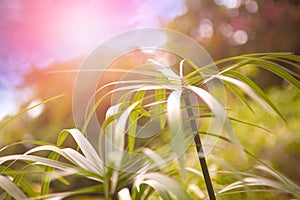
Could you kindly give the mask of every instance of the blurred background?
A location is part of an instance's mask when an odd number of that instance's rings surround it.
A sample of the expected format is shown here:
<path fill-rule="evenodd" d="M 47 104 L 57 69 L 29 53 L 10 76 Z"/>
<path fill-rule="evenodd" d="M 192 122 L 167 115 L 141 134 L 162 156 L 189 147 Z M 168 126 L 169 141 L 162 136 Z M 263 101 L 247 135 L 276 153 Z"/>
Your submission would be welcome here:
<path fill-rule="evenodd" d="M 17 113 L 56 95 L 65 94 L 65 96 L 31 110 L 18 117 L 0 129 L 0 147 L 22 140 L 30 139 L 54 142 L 58 133 L 63 129 L 75 127 L 72 116 L 72 95 L 73 85 L 76 75 L 76 71 L 89 53 L 100 44 L 112 36 L 135 28 L 152 27 L 163 27 L 175 30 L 188 35 L 204 46 L 214 60 L 247 53 L 262 52 L 293 52 L 299 55 L 300 51 L 300 2 L 296 0 L 215 0 L 211 1 L 197 0 L 164 0 L 160 1 L 142 0 L 123 1 L 111 0 L 98 1 L 94 0 L 66 0 L 42 1 L 0 0 L 0 120 L 2 125 Z M 237 132 L 243 143 L 258 157 L 270 161 L 278 169 L 296 181 L 300 181 L 300 95 L 298 90 L 289 86 L 279 78 L 265 71 L 250 70 L 245 72 L 264 88 L 287 119 L 288 125 L 278 118 L 272 117 L 256 108 L 256 115 L 240 110 L 241 105 L 232 99 L 229 103 L 233 110 L 232 115 L 239 119 L 243 119 L 263 126 L 272 131 L 272 133 L 246 126 L 236 126 Z M 229 154 L 219 153 L 232 164 L 241 165 L 238 159 L 233 159 Z M 23 151 L 29 147 L 22 145 L 11 149 L 11 153 Z M 133 65 L 136 61 L 131 58 L 121 60 L 123 64 Z"/>

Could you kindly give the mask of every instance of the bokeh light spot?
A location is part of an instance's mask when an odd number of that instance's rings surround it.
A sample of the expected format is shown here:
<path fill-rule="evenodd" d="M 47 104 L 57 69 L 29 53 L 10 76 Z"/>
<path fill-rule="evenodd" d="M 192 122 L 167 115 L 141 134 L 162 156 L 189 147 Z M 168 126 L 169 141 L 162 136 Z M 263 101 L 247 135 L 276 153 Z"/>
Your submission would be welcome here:
<path fill-rule="evenodd" d="M 227 9 L 227 12 L 228 16 L 232 17 L 233 18 L 238 16 L 239 14 L 239 9 L 238 8 L 235 8 L 231 9 Z"/>
<path fill-rule="evenodd" d="M 213 23 L 208 19 L 204 19 L 200 20 L 198 27 L 192 31 L 192 36 L 196 38 L 196 40 L 200 41 L 204 41 L 209 39 L 213 36 L 214 32 Z"/>
<path fill-rule="evenodd" d="M 223 36 L 227 37 L 228 38 L 232 36 L 233 32 L 233 28 L 230 24 L 224 23 L 223 25 L 222 23 L 219 29 L 219 30 Z"/>
<path fill-rule="evenodd" d="M 234 46 L 235 45 L 241 45 L 245 44 L 248 40 L 248 35 L 246 31 L 242 30 L 238 30 L 233 34 L 232 38 Z"/>
<path fill-rule="evenodd" d="M 245 2 L 245 6 L 246 10 L 250 13 L 256 13 L 258 10 L 258 5 L 256 1 L 254 0 L 249 0 Z"/>

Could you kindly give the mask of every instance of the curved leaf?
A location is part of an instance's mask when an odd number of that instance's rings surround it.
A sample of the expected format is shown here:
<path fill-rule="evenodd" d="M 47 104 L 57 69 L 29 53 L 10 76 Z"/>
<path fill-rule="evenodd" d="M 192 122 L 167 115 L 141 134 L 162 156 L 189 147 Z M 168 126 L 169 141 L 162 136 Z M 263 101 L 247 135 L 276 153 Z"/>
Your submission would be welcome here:
<path fill-rule="evenodd" d="M 156 182 L 160 184 L 165 187 L 165 189 L 173 194 L 178 199 L 183 200 L 191 200 L 191 198 L 184 188 L 176 181 L 173 179 L 167 176 L 163 175 L 159 173 L 149 173 L 145 174 L 140 174 L 135 182 L 134 187 L 135 187 L 139 188 L 140 184 L 148 180 L 152 180 L 151 184 Z"/>
<path fill-rule="evenodd" d="M 167 118 L 170 132 L 172 136 L 172 143 L 174 152 L 177 154 L 179 163 L 181 168 L 181 172 L 184 177 L 185 175 L 184 170 L 185 166 L 184 161 L 184 154 L 186 150 L 184 133 L 182 121 L 181 104 L 181 100 L 182 90 L 175 90 L 169 95 L 167 105 Z"/>
<path fill-rule="evenodd" d="M 241 150 L 243 149 L 242 146 L 236 136 L 228 119 L 226 113 L 224 109 L 218 101 L 209 93 L 205 90 L 204 89 L 193 86 L 186 86 L 187 89 L 189 89 L 197 94 L 197 96 L 201 98 L 209 107 L 218 120 L 219 125 L 224 128 L 229 136 L 233 143 L 234 144 Z M 216 140 L 215 140 L 213 145 L 218 141 Z M 203 151 L 206 153 L 208 152 Z"/>
<path fill-rule="evenodd" d="M 225 81 L 232 82 L 230 83 L 234 84 L 242 89 L 250 96 L 263 106 L 265 109 L 270 110 L 269 108 L 272 108 L 273 112 L 274 110 L 286 123 L 286 120 L 279 110 L 278 109 L 274 104 L 268 97 L 264 92 L 264 91 L 257 86 L 254 82 L 245 76 L 237 72 L 229 71 L 231 72 L 227 72 L 228 74 L 238 78 L 243 81 L 240 81 L 230 77 L 220 75 L 219 78 Z"/>

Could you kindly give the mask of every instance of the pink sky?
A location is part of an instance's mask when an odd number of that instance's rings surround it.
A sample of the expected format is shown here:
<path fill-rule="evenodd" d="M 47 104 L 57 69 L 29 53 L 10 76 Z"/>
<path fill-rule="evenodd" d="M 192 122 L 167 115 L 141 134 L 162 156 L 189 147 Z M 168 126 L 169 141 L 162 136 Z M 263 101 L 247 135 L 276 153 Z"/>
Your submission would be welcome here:
<path fill-rule="evenodd" d="M 169 21 L 176 16 L 184 13 L 185 9 L 185 0 L 162 0 L 158 1 L 148 0 L 125 0 L 123 1 L 115 0 L 28 0 L 24 1 L 20 0 L 0 0 L 0 96 L 1 100 L 0 109 L 0 121 L 4 114 L 12 112 L 14 96 L 12 90 L 13 86 L 19 84 L 21 80 L 21 75 L 31 63 L 40 66 L 44 66 L 55 60 L 63 61 L 81 55 L 85 55 L 102 42 L 112 36 L 127 30 L 144 27 L 155 27 L 160 26 L 159 20 Z"/>

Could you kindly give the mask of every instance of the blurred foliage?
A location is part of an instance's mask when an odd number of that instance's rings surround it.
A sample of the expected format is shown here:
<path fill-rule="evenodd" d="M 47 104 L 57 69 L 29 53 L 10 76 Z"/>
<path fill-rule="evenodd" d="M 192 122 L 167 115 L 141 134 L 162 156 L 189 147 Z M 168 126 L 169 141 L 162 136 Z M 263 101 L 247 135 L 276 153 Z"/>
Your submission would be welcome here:
<path fill-rule="evenodd" d="M 289 52 L 300 53 L 300 39 L 299 35 L 300 29 L 300 5 L 298 1 L 278 0 L 277 1 L 269 0 L 260 1 L 256 0 L 217 0 L 209 1 L 187 0 L 186 4 L 187 10 L 185 14 L 177 17 L 170 23 L 165 25 L 166 27 L 186 34 L 193 38 L 205 48 L 214 60 L 246 53 L 263 52 Z M 264 87 L 281 84 L 281 79 L 266 71 L 262 71 L 255 76 L 259 85 Z"/>
<path fill-rule="evenodd" d="M 203 1 L 193 0 L 187 0 L 187 13 L 174 19 L 171 23 L 167 24 L 167 27 L 186 34 L 192 37 L 205 47 L 214 59 L 218 59 L 244 53 L 278 51 L 291 51 L 299 53 L 300 49 L 300 39 L 298 35 L 300 27 L 296 25 L 300 23 L 300 4 L 295 1 L 285 1 L 281 0 L 277 1 L 269 0 L 262 1 L 250 0 L 245 1 L 237 0 L 229 1 L 225 0 Z M 240 30 L 245 31 L 241 34 L 235 32 Z"/>
<path fill-rule="evenodd" d="M 269 132 L 249 126 L 242 126 L 237 123 L 233 123 L 236 129 L 236 131 L 246 148 L 252 153 L 258 157 L 271 163 L 279 170 L 295 181 L 300 185 L 300 172 L 299 170 L 300 162 L 299 158 L 300 154 L 300 147 L 299 143 L 300 139 L 300 126 L 299 122 L 300 118 L 300 94 L 299 90 L 293 87 L 288 88 L 274 87 L 269 90 L 268 94 L 275 103 L 286 118 L 287 122 L 286 124 L 282 119 L 275 117 L 264 111 L 256 105 L 253 107 L 255 112 L 254 114 L 243 109 L 244 106 L 239 103 L 241 102 L 230 102 L 233 112 L 230 112 L 236 119 L 246 119 L 250 122 L 264 127 L 272 132 Z M 238 160 L 233 161 L 238 163 Z"/>

